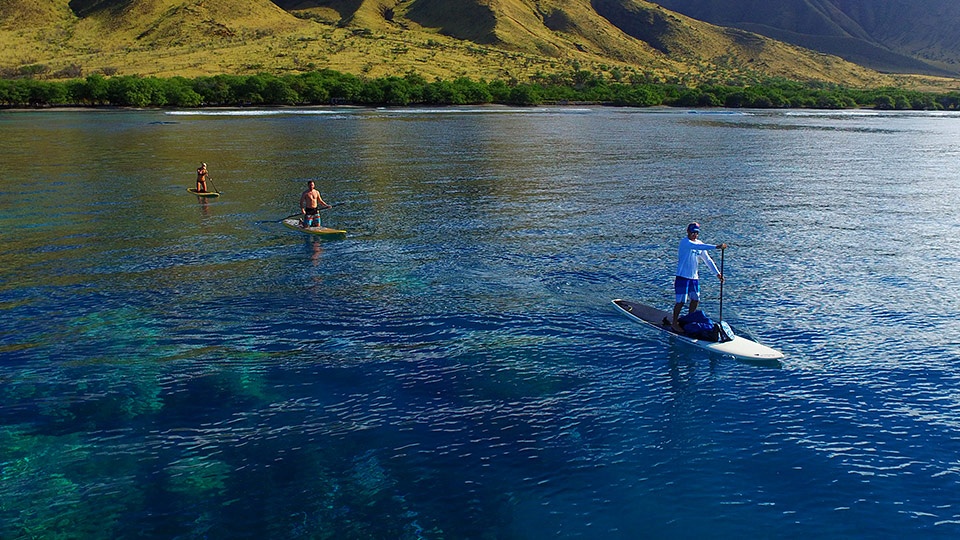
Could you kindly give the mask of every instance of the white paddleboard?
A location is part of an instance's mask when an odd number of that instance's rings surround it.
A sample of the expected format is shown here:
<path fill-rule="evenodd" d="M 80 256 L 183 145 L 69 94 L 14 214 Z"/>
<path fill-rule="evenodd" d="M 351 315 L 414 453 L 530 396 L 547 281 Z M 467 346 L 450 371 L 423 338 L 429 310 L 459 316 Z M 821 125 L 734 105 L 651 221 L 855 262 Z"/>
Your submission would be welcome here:
<path fill-rule="evenodd" d="M 615 298 L 612 302 L 619 311 L 631 319 L 672 335 L 681 340 L 701 348 L 721 354 L 729 355 L 743 360 L 764 361 L 778 360 L 784 357 L 781 352 L 761 344 L 739 336 L 734 335 L 729 341 L 714 342 L 693 338 L 677 332 L 673 330 L 669 322 L 672 317 L 670 313 L 642 304 Z"/>

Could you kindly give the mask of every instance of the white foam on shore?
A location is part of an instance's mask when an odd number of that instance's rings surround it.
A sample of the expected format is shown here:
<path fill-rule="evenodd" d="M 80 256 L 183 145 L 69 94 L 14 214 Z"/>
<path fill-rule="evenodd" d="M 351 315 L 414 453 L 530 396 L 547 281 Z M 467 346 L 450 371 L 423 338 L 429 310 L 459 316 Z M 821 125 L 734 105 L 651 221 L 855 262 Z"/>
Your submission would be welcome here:
<path fill-rule="evenodd" d="M 387 108 L 381 107 L 374 109 L 361 108 L 349 109 L 315 109 L 301 108 L 279 109 L 244 109 L 186 110 L 168 111 L 164 114 L 172 116 L 212 116 L 216 117 L 303 116 L 365 115 L 370 114 L 382 115 L 387 114 L 396 116 L 409 115 L 475 114 L 581 114 L 593 112 L 588 108 L 551 107 L 515 108 L 484 107 L 472 108 Z"/>

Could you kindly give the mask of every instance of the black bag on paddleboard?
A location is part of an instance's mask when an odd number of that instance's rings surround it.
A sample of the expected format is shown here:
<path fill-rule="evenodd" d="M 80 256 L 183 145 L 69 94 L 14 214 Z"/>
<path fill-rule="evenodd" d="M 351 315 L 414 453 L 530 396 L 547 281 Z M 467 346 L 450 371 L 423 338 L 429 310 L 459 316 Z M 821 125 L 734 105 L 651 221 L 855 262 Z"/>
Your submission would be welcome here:
<path fill-rule="evenodd" d="M 683 329 L 685 335 L 697 339 L 716 342 L 720 340 L 720 326 L 716 324 L 700 310 L 695 311 L 680 317 L 678 321 Z"/>

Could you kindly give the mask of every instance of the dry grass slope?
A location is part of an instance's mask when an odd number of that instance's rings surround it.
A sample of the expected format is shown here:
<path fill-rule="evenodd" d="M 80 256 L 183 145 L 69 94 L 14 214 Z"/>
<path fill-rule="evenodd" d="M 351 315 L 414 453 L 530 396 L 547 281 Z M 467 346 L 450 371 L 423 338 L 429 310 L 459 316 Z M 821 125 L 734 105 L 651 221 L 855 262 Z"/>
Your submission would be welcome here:
<path fill-rule="evenodd" d="M 139 43 L 160 47 L 175 46 L 188 42 L 204 42 L 217 39 L 250 36 L 254 37 L 294 30 L 299 23 L 297 19 L 268 0 L 219 0 L 215 1 L 197 0 L 190 1 L 176 0 L 133 0 L 127 3 L 113 3 L 95 9 L 84 17 L 85 22 L 93 23 L 102 30 L 116 33 L 115 37 L 126 41 L 132 39 Z"/>
<path fill-rule="evenodd" d="M 68 6 L 67 0 L 0 0 L 0 29 L 24 29 L 51 26 L 61 23 L 73 21 L 75 18 Z"/>

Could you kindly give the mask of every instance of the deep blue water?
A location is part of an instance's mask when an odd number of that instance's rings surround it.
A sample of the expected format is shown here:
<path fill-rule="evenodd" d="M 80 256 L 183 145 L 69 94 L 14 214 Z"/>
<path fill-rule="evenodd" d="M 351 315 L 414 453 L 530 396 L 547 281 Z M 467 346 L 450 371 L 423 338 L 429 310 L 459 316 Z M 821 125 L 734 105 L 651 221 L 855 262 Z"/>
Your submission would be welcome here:
<path fill-rule="evenodd" d="M 0 538 L 498 538 L 956 538 L 960 533 L 960 259 L 954 240 L 960 232 L 960 116 L 953 114 L 783 111 L 709 112 L 588 108 L 486 109 L 3 113 L 0 122 Z M 689 221 L 700 221 L 704 242 L 726 242 L 723 314 L 735 329 L 787 354 L 778 365 L 741 363 L 669 339 L 617 315 L 609 300 L 621 297 L 669 308 L 677 242 Z M 345 203 L 323 214 L 324 224 L 349 229 L 347 240 L 321 241 L 284 228 L 276 221 L 296 211 L 299 192 L 313 178 L 327 201 Z M 185 192 L 200 161 L 207 161 L 219 199 L 203 201 Z M 714 316 L 719 308 L 718 282 L 706 276 L 703 307 Z"/>

